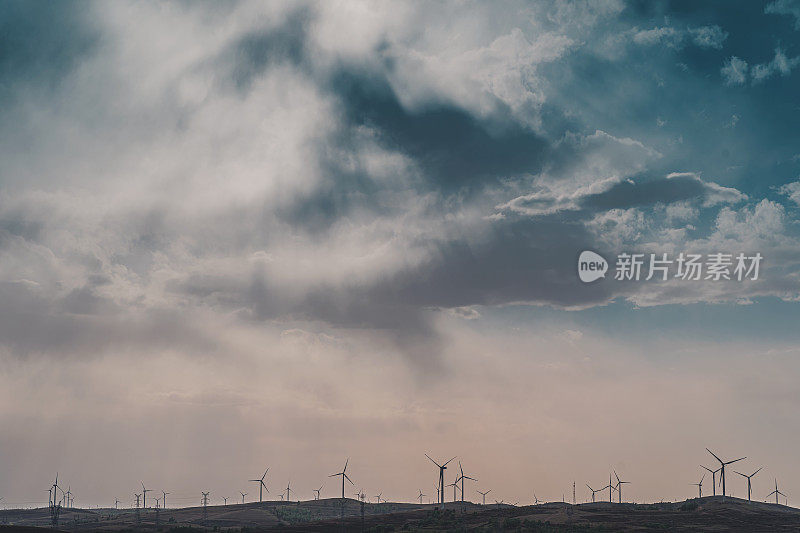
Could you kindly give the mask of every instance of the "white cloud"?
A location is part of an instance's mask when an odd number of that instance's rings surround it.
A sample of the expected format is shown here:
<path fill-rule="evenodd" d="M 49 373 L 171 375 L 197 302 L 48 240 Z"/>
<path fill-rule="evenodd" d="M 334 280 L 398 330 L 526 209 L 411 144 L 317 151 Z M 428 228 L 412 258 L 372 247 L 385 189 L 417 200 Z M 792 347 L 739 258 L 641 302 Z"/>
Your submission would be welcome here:
<path fill-rule="evenodd" d="M 722 208 L 717 216 L 715 227 L 716 236 L 729 240 L 734 240 L 744 243 L 749 243 L 757 239 L 774 239 L 783 237 L 785 211 L 782 205 L 764 198 L 752 208 L 743 208 L 737 211 L 727 207 Z"/>
<path fill-rule="evenodd" d="M 800 62 L 800 56 L 792 58 L 788 58 L 780 48 L 776 48 L 774 58 L 768 63 L 754 65 L 751 71 L 753 83 L 758 83 L 778 74 L 782 76 L 787 76 Z"/>
<path fill-rule="evenodd" d="M 791 200 L 800 206 L 800 181 L 794 181 L 796 182 L 791 182 L 784 185 L 779 188 L 779 192 L 787 196 Z"/>
<path fill-rule="evenodd" d="M 794 17 L 794 27 L 796 30 L 800 30 L 800 1 L 796 0 L 775 0 L 766 6 L 764 12 L 770 14 L 788 15 Z"/>
<path fill-rule="evenodd" d="M 533 192 L 526 193 L 496 207 L 500 211 L 507 210 L 526 215 L 540 215 L 578 209 L 580 201 L 588 196 L 604 192 L 631 175 L 644 169 L 648 163 L 661 157 L 660 153 L 631 138 L 619 138 L 597 129 L 592 135 L 582 135 L 567 133 L 556 145 L 556 162 L 533 180 Z"/>
<path fill-rule="evenodd" d="M 721 75 L 722 75 L 726 85 L 741 85 L 745 83 L 747 79 L 748 65 L 746 61 L 732 55 L 725 63 L 721 70 Z"/>
<path fill-rule="evenodd" d="M 631 29 L 631 37 L 634 43 L 647 46 L 660 45 L 675 48 L 681 48 L 690 42 L 700 47 L 720 49 L 728 34 L 716 25 L 682 29 L 669 26 L 663 26 L 645 30 Z"/>

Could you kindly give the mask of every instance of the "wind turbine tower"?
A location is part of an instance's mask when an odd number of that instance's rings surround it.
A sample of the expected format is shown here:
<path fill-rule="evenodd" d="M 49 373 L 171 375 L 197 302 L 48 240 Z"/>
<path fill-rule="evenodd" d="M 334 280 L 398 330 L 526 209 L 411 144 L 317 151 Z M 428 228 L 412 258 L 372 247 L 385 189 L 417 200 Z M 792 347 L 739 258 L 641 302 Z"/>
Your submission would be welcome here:
<path fill-rule="evenodd" d="M 755 476 L 763 467 L 760 467 L 760 468 L 750 475 L 743 474 L 737 471 L 734 471 L 735 473 L 740 475 L 746 478 L 747 480 L 747 485 L 748 501 L 751 501 L 751 478 Z"/>
<path fill-rule="evenodd" d="M 252 479 L 248 481 L 252 482 L 256 482 L 259 483 L 259 502 L 262 502 L 262 491 L 263 489 L 267 489 L 268 494 L 269 492 L 265 484 L 264 480 L 268 472 L 269 468 L 267 468 L 263 475 L 258 479 Z"/>
<path fill-rule="evenodd" d="M 446 465 L 454 459 L 456 458 L 454 457 L 443 464 L 441 465 L 435 461 L 429 456 L 425 454 L 428 459 L 436 465 L 439 469 L 439 503 L 444 507 L 444 471 L 447 467 Z"/>
<path fill-rule="evenodd" d="M 461 481 L 461 500 L 463 504 L 465 498 L 465 494 L 464 481 L 468 479 L 474 481 L 478 481 L 477 479 L 464 475 L 463 469 L 461 465 L 460 461 L 458 462 L 460 473 L 460 477 L 455 482 Z"/>
<path fill-rule="evenodd" d="M 691 484 L 697 486 L 698 486 L 698 492 L 699 490 L 698 497 L 701 498 L 702 498 L 702 487 L 704 479 L 705 474 L 703 474 L 699 483 Z"/>
<path fill-rule="evenodd" d="M 588 487 L 591 492 L 592 503 L 595 503 L 595 495 L 596 493 L 601 491 L 604 490 L 605 487 L 596 490 L 587 484 L 585 485 Z"/>
<path fill-rule="evenodd" d="M 61 509 L 61 505 L 60 502 L 56 502 L 57 492 L 60 488 L 57 483 L 58 479 L 58 474 L 57 472 L 54 483 L 52 487 L 52 496 L 49 509 L 51 517 L 51 523 L 54 529 L 57 529 L 59 524 L 59 517 Z"/>
<path fill-rule="evenodd" d="M 146 489 L 142 481 L 141 483 L 143 490 L 143 504 L 142 506 L 145 510 L 146 508 L 146 493 L 153 491 L 150 489 Z"/>
<path fill-rule="evenodd" d="M 346 462 L 342 471 L 338 473 L 333 474 L 328 477 L 342 476 L 342 495 L 341 497 L 343 503 L 345 499 L 345 479 L 349 482 L 354 486 L 355 486 L 351 479 L 347 476 L 346 471 L 349 462 L 349 458 L 347 458 Z"/>
<path fill-rule="evenodd" d="M 702 465 L 701 466 L 701 467 L 711 473 L 712 473 L 712 495 L 715 496 L 716 494 L 716 473 L 720 471 L 720 469 L 712 470 L 709 468 Z"/>
<path fill-rule="evenodd" d="M 614 470 L 614 476 L 616 477 L 617 481 L 617 489 L 616 489 L 618 493 L 618 503 L 622 504 L 622 497 L 621 499 L 622 489 L 622 484 L 628 484 L 631 482 L 620 480 L 620 479 L 616 472 Z"/>
<path fill-rule="evenodd" d="M 722 461 L 717 455 L 713 453 L 710 449 L 706 448 L 708 452 L 718 460 L 721 466 L 721 472 L 722 496 L 724 497 L 726 496 L 725 471 L 725 466 L 742 460 L 747 457 L 744 457 L 737 459 L 729 461 Z"/>
<path fill-rule="evenodd" d="M 779 504 L 779 500 L 778 499 L 779 495 L 784 496 L 787 500 L 788 501 L 788 496 L 780 491 L 779 491 L 777 483 L 777 479 L 775 479 L 775 490 L 768 494 L 767 497 L 768 498 L 774 494 L 775 496 L 775 504 Z"/>

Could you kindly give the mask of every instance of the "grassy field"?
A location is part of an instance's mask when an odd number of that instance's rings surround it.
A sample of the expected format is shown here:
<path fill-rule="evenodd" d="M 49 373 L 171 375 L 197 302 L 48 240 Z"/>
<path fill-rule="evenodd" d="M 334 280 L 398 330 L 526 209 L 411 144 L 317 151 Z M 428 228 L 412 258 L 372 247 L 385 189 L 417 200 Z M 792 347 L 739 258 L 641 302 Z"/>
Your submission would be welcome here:
<path fill-rule="evenodd" d="M 423 531 L 440 532 L 463 531 L 596 532 L 668 531 L 697 532 L 718 532 L 725 531 L 758 532 L 800 531 L 800 510 L 779 505 L 752 503 L 733 498 L 708 497 L 679 503 L 643 504 L 617 504 L 601 503 L 574 505 L 554 503 L 523 507 L 467 504 L 448 504 L 443 511 L 432 505 L 390 503 L 362 505 L 359 501 L 347 499 L 343 510 L 339 498 L 295 503 L 269 502 L 207 507 L 205 516 L 201 507 L 160 510 L 157 528 L 155 510 L 140 511 L 138 522 L 135 511 L 107 509 L 93 510 L 64 510 L 58 528 L 65 531 L 162 531 L 168 533 L 191 533 L 205 531 L 231 531 L 255 533 L 262 531 L 323 532 L 348 531 L 385 532 L 394 531 Z M 36 528 L 49 526 L 48 509 L 5 510 L 0 513 L 0 532 L 23 531 L 34 532 Z"/>

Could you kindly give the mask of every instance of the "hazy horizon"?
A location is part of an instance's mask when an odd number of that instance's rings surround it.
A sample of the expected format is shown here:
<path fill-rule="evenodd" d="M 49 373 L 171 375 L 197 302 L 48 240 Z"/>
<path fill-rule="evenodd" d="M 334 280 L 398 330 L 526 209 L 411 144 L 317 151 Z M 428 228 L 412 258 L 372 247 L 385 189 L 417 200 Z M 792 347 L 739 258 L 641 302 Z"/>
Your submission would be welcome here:
<path fill-rule="evenodd" d="M 800 405 L 800 127 L 800 4 L 791 0 L 711 4 L 607 1 L 594 2 L 232 2 L 216 4 L 126 2 L 56 3 L 6 2 L 0 6 L 0 499 L 0 507 L 44 505 L 55 474 L 74 491 L 76 507 L 130 505 L 140 485 L 169 492 L 169 506 L 199 504 L 202 490 L 216 503 L 258 499 L 256 478 L 267 468 L 270 500 L 290 481 L 299 499 L 340 495 L 335 474 L 349 456 L 348 474 L 369 498 L 414 502 L 420 489 L 432 498 L 439 473 L 428 460 L 457 457 L 470 477 L 466 499 L 479 502 L 478 488 L 507 503 L 571 500 L 573 480 L 580 503 L 616 469 L 627 501 L 678 500 L 696 496 L 702 465 L 715 466 L 706 446 L 747 473 L 765 467 L 753 480 L 754 500 L 763 500 L 776 478 L 791 503 L 800 472 L 791 444 L 800 437 L 796 414 Z M 617 258 L 629 254 L 761 254 L 757 280 L 614 280 Z M 581 283 L 575 261 L 584 249 L 597 252 L 610 263 L 606 279 Z M 730 471 L 726 488 L 746 498 L 746 480 Z"/>

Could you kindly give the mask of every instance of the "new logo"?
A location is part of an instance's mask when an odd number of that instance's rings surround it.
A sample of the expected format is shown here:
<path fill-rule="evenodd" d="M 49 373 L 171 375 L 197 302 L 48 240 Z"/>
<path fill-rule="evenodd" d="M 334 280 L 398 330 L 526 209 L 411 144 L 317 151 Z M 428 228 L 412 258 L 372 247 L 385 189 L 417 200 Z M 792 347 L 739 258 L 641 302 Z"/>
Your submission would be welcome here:
<path fill-rule="evenodd" d="M 578 275 L 581 281 L 585 283 L 589 283 L 601 278 L 605 278 L 605 274 L 608 269 L 608 263 L 602 256 L 592 251 L 587 250 L 580 253 L 578 260 Z"/>

